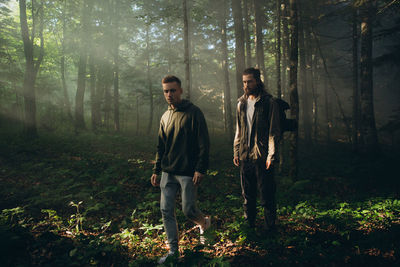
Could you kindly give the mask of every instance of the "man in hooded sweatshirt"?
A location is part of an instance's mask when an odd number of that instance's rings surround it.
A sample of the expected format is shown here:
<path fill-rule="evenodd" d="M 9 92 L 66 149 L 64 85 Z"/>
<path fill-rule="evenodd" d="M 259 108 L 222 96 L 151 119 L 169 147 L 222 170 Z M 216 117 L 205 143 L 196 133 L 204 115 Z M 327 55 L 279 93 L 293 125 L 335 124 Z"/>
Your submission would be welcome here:
<path fill-rule="evenodd" d="M 159 129 L 157 150 L 155 164 L 151 178 L 151 185 L 161 187 L 161 194 L 160 207 L 165 231 L 167 236 L 169 248 L 168 254 L 158 260 L 160 264 L 165 262 L 169 256 L 176 257 L 179 255 L 178 248 L 178 230 L 175 212 L 175 207 L 176 195 L 179 188 L 181 189 L 182 209 L 186 217 L 198 225 L 200 229 L 201 236 L 211 223 L 211 218 L 204 216 L 202 212 L 196 207 L 196 196 L 197 188 L 204 176 L 208 167 L 209 155 L 209 137 L 206 122 L 202 111 L 188 100 L 181 99 L 183 91 L 180 79 L 175 76 L 167 76 L 162 79 L 162 84 L 164 96 L 169 106 L 167 111 L 162 116 Z M 204 244 L 204 237 L 200 236 L 200 241 Z M 161 173 L 161 181 L 158 180 Z"/>

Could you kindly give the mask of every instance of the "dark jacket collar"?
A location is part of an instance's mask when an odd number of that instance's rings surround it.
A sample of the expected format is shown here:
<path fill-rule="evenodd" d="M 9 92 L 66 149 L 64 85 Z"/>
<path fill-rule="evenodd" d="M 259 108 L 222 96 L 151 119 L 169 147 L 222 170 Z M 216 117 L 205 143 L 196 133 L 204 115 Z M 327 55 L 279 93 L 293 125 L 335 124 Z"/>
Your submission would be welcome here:
<path fill-rule="evenodd" d="M 189 107 L 193 105 L 189 100 L 184 99 L 176 106 L 174 107 L 176 108 L 172 108 L 170 104 L 168 107 L 168 110 L 180 111 L 184 111 L 188 109 Z"/>

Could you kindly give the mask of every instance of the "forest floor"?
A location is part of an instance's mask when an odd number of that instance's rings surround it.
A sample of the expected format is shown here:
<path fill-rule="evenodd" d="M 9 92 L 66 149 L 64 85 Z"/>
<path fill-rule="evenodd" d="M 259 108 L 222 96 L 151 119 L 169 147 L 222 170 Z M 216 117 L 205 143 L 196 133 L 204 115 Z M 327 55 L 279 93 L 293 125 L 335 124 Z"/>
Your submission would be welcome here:
<path fill-rule="evenodd" d="M 0 263 L 4 266 L 155 266 L 158 258 L 167 252 L 159 208 L 160 189 L 150 185 L 155 147 L 155 138 L 146 137 L 82 134 L 78 136 L 56 135 L 43 135 L 35 140 L 25 140 L 16 136 L 2 134 L 0 142 Z M 233 167 L 231 147 L 223 137 L 213 137 L 211 141 L 210 170 L 199 188 L 199 209 L 212 216 L 212 227 L 206 234 L 208 243 L 204 246 L 199 244 L 198 229 L 184 218 L 178 198 L 176 213 L 180 232 L 180 256 L 176 264 L 180 266 L 301 266 L 400 266 L 400 183 L 397 175 L 400 158 L 398 153 L 384 153 L 367 159 L 356 156 L 346 144 L 301 146 L 299 157 L 299 179 L 295 182 L 289 179 L 286 168 L 276 178 L 277 184 L 278 222 L 277 231 L 268 235 L 248 229 L 242 217 L 242 203 L 238 169 Z M 262 221 L 258 215 L 257 226 L 261 229 Z"/>

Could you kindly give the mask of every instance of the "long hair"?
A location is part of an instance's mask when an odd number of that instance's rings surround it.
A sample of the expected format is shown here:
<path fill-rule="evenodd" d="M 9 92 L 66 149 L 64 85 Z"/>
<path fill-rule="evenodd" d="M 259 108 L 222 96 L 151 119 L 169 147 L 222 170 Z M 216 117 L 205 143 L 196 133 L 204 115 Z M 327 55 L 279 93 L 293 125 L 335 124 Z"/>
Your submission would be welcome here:
<path fill-rule="evenodd" d="M 264 84 L 261 80 L 261 77 L 260 70 L 253 67 L 249 67 L 251 68 L 248 68 L 243 71 L 243 75 L 248 75 L 252 74 L 255 79 L 257 84 L 257 94 L 261 94 L 264 90 L 264 92 L 266 91 L 265 88 Z"/>

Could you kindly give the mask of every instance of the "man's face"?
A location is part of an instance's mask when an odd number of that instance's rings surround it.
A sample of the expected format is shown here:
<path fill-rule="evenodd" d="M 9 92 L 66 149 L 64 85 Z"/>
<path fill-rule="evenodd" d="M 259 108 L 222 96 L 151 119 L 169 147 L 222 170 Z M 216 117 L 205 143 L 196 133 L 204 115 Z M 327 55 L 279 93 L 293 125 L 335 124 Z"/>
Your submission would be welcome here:
<path fill-rule="evenodd" d="M 249 74 L 247 75 L 243 75 L 243 89 L 246 95 L 253 95 L 257 94 L 257 83 L 254 77 L 253 78 L 253 74 Z"/>
<path fill-rule="evenodd" d="M 164 96 L 166 100 L 169 105 L 175 106 L 181 102 L 181 96 L 183 91 L 181 87 L 179 86 L 177 82 L 173 82 L 169 83 L 164 83 L 162 84 L 163 88 Z"/>

